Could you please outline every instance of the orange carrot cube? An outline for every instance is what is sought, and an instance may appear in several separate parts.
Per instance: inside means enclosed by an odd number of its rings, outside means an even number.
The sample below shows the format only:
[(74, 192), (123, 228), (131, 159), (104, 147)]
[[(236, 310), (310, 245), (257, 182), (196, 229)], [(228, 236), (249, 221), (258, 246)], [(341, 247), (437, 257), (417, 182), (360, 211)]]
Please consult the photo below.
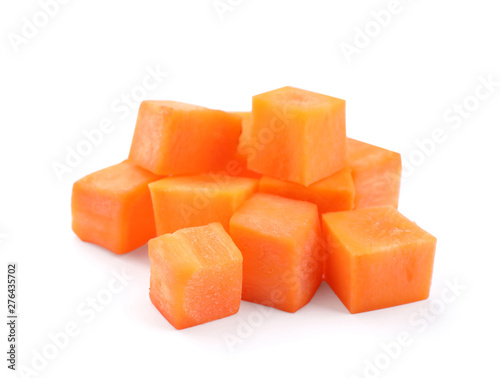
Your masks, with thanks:
[(367, 207), (384, 206), (389, 205), (397, 208), (398, 206), (402, 166), (400, 154), (392, 151), (352, 139), (348, 138), (348, 156), (355, 187), (355, 208), (359, 209)]
[(232, 315), (238, 312), (241, 300), (242, 282), (242, 255), (220, 223), (212, 223), (205, 226), (184, 229), (171, 234), (166, 234), (150, 240), (148, 244), (151, 265), (150, 298), (152, 302), (164, 317), (177, 329), (181, 329), (204, 323)]
[(247, 301), (263, 304), (288, 312), (295, 312), (308, 303), (312, 298), (322, 280), (322, 264), (318, 257), (321, 236), (318, 212), (315, 204), (262, 193), (257, 193), (245, 202), (232, 217), (230, 223), (230, 235), (242, 253), (243, 257), (243, 289), (242, 298)]
[(361, 209), (348, 212), (339, 212), (323, 214), (323, 231), (328, 247), (329, 257), (325, 265), (325, 279), (330, 286), (351, 313), (356, 313), (389, 307), (421, 300), (428, 298), (431, 283), (436, 242), (436, 238), (422, 229), (402, 215), (392, 206)]
[(332, 97), (291, 87), (285, 87), (253, 97), (251, 126), (250, 127), (250, 143), (253, 148), (253, 155), (248, 157), (248, 168), (261, 174), (301, 184), (306, 186), (332, 175), (347, 165), (345, 118), (345, 101)]
[(350, 168), (346, 168), (325, 179), (319, 181), (307, 187), (300, 184), (283, 181), (267, 176), (263, 176), (259, 182), (259, 191), (265, 193), (273, 194), (293, 199), (311, 202), (316, 204), (320, 213), (352, 210), (354, 206), (354, 186)]
[(254, 179), (221, 175), (214, 175), (205, 174), (192, 176), (165, 178), (151, 184), (150, 187), (153, 203), (157, 234), (171, 233), (183, 228), (201, 226), (214, 222), (220, 222), (225, 229), (229, 231), (229, 220), (238, 207), (257, 190), (258, 181)]
[(218, 174), (228, 174), (232, 176), (255, 178), (259, 178), (263, 175), (248, 169), (247, 160), (252, 151), (251, 146), (247, 143), (251, 117), (251, 112), (231, 112), (241, 118), (241, 125), (242, 131), (240, 136), (237, 151), (231, 160), (227, 162), (224, 172)]
[(215, 172), (223, 170), (226, 163), (235, 154), (241, 130), (241, 118), (236, 115), (217, 110), (208, 109), (203, 107), (171, 101), (144, 101), (140, 107), (133, 139), (129, 155), (129, 159), (136, 164), (157, 174), (166, 175), (180, 175)]
[(151, 196), (148, 188), (148, 184), (162, 178), (127, 161), (118, 164), (93, 173), (75, 182), (73, 187), (72, 198), (72, 228), (81, 240), (97, 244), (106, 248), (118, 254), (129, 252), (148, 242), (148, 240), (156, 235)]

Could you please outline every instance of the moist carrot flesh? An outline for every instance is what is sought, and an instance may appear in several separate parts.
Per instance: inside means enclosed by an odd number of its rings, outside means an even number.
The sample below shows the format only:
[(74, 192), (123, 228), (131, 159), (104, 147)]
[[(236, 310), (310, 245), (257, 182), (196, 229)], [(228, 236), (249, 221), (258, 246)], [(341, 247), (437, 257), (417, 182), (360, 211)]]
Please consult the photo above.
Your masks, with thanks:
[(248, 169), (247, 158), (244, 154), (243, 156), (238, 150), (230, 161), (226, 166), (226, 172), (231, 175), (234, 176), (251, 178), (260, 179), (262, 176), (262, 174), (252, 171)]
[(149, 187), (151, 192), (154, 210), (154, 216), (158, 235), (169, 233), (188, 227), (202, 226), (214, 222), (220, 222), (225, 229), (229, 231), (229, 220), (238, 207), (257, 190), (258, 183), (255, 179), (222, 175), (217, 175), (201, 174), (203, 175), (166, 178), (153, 183)]
[(325, 280), (352, 314), (384, 308), (426, 299), (430, 291), (436, 242), (436, 238), (409, 220), (391, 206), (360, 209), (348, 212), (339, 212), (323, 214), (322, 219), (324, 236), (327, 244), (329, 257), (325, 264)]
[(134, 165), (127, 160), (121, 163), (90, 174), (75, 182), (73, 186), (72, 199), (72, 228), (79, 238), (85, 241), (97, 244), (119, 254), (128, 252), (135, 249), (144, 244), (156, 234), (152, 204), (148, 184), (163, 178)]
[(286, 87), (254, 96), (252, 103), (252, 111), (250, 131), (250, 144), (255, 147), (252, 153), (248, 158), (248, 168), (253, 171), (283, 180), (298, 183), (306, 186), (330, 176), (345, 167), (347, 162), (345, 124), (345, 101), (332, 97), (291, 87)]
[(212, 223), (204, 226), (183, 229), (171, 234), (166, 234), (150, 240), (148, 244), (148, 248), (151, 264), (150, 297), (151, 301), (164, 317), (177, 329), (182, 329), (229, 316), (238, 312), (241, 300), (242, 282), (242, 255), (220, 223)]
[(356, 191), (355, 200), (355, 208), (360, 209), (360, 208), (389, 205), (398, 208), (402, 166), (400, 154), (392, 151), (353, 139), (348, 138), (348, 153), (349, 165), (352, 169), (352, 174)]
[(236, 112), (234, 113), (241, 117), (241, 123), (242, 129), (239, 140), (239, 144), (237, 149), (240, 155), (248, 157), (251, 156), (255, 147), (251, 145), (251, 136), (250, 134), (251, 130), (251, 126), (252, 112)]
[(259, 182), (259, 192), (273, 194), (293, 199), (311, 202), (316, 204), (320, 213), (352, 210), (354, 206), (354, 186), (350, 168), (344, 168), (344, 169), (325, 179), (319, 181), (307, 187), (300, 184), (280, 180), (267, 176), (263, 176)]
[(321, 233), (318, 212), (315, 204), (257, 192), (235, 212), (230, 222), (230, 234), (243, 256), (243, 286), (242, 299), (248, 301), (270, 306), (288, 312), (295, 312), (308, 303), (312, 298), (322, 280), (322, 264), (319, 258)]
[(129, 156), (130, 161), (154, 173), (164, 175), (181, 175), (206, 173), (223, 170), (226, 162), (235, 154), (241, 130), (241, 118), (234, 114), (183, 103), (171, 101), (144, 101), (140, 107)]
[(238, 113), (242, 118), (242, 131), (240, 137), (240, 142), (244, 141), (248, 141), (250, 138), (252, 113), (250, 112), (238, 112)]
[(239, 140), (237, 149), (233, 157), (227, 162), (224, 172), (219, 172), (219, 174), (228, 174), (232, 176), (255, 178), (259, 178), (263, 176), (259, 173), (249, 170), (247, 164), (247, 159), (253, 148), (248, 144), (248, 136), (250, 124), (251, 112), (231, 112), (241, 118), (241, 127), (242, 131)]

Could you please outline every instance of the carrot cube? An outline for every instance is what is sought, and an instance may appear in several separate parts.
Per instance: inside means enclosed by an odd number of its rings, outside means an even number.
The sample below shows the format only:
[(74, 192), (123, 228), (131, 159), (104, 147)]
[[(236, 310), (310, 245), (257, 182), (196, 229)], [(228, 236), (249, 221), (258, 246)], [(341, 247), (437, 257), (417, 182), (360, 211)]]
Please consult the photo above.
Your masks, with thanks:
[(235, 154), (231, 160), (226, 165), (225, 173), (234, 176), (254, 178), (259, 178), (263, 175), (248, 169), (247, 159), (251, 154), (253, 150), (252, 149), (247, 142), (251, 117), (251, 112), (231, 112), (241, 118), (241, 127), (242, 131), (239, 139), (239, 143)]
[(258, 181), (254, 179), (221, 175), (212, 175), (205, 174), (193, 176), (165, 178), (151, 184), (150, 189), (153, 203), (157, 234), (171, 233), (183, 228), (201, 226), (214, 222), (220, 222), (225, 229), (229, 231), (229, 220), (238, 207), (257, 190)]
[(250, 130), (251, 122), (251, 112), (249, 111), (239, 111), (235, 112), (230, 112), (240, 117), (241, 119), (241, 127), (242, 127), (240, 136), (239, 140), (240, 142), (246, 139), (248, 139)]
[(233, 157), (228, 163), (225, 170), (228, 174), (233, 176), (259, 179), (263, 176), (259, 173), (255, 172), (248, 169), (247, 157), (238, 151), (237, 151)]
[(262, 193), (257, 193), (245, 202), (232, 217), (230, 223), (230, 235), (242, 253), (243, 257), (243, 287), (242, 298), (247, 301), (263, 304), (288, 312), (295, 312), (308, 303), (312, 298), (322, 280), (322, 264), (317, 255), (320, 243), (320, 223), (316, 204), (299, 201)]
[(369, 144), (348, 138), (348, 152), (349, 164), (352, 169), (352, 174), (356, 191), (355, 200), (355, 208), (360, 209), (360, 208), (381, 206), (389, 205), (398, 208), (402, 166), (400, 154), (392, 151), (388, 150)]
[(249, 157), (253, 156), (254, 151), (255, 147), (251, 145), (251, 135), (250, 137), (251, 130), (251, 126), (252, 112), (233, 112), (241, 117), (241, 125), (242, 129), (239, 140), (239, 144), (237, 149), (240, 155), (243, 156)]
[(171, 101), (144, 101), (140, 107), (133, 139), (129, 155), (129, 159), (136, 164), (157, 174), (166, 175), (181, 175), (213, 172), (223, 169), (226, 162), (235, 154), (241, 130), (241, 118), (236, 115), (217, 110), (208, 109), (203, 107)]
[(177, 329), (181, 329), (229, 316), (238, 312), (241, 300), (242, 282), (242, 255), (220, 223), (213, 223), (205, 226), (184, 229), (171, 234), (166, 234), (150, 240), (148, 244), (151, 267), (150, 294), (151, 301), (164, 317)]
[(73, 187), (72, 198), (72, 227), (74, 231), (81, 240), (97, 244), (106, 248), (118, 254), (129, 252), (148, 242), (148, 240), (156, 235), (152, 203), (148, 184), (162, 178), (127, 161), (118, 164), (93, 173), (75, 182)]
[(306, 186), (332, 175), (346, 166), (347, 159), (346, 146), (345, 115), (345, 101), (328, 96), (291, 87), (286, 87), (254, 96), (252, 107), (252, 119), (250, 129), (250, 144), (254, 147), (253, 156), (248, 158), (248, 169), (276, 178), (301, 184)]
[(300, 184), (283, 181), (267, 176), (263, 176), (259, 182), (259, 190), (260, 192), (273, 194), (293, 199), (311, 202), (316, 204), (320, 213), (352, 210), (354, 206), (354, 186), (350, 168), (345, 168), (330, 177), (319, 181), (307, 187)]
[(325, 265), (325, 279), (330, 286), (351, 313), (356, 313), (389, 307), (421, 300), (428, 298), (431, 283), (436, 242), (436, 238), (422, 229), (402, 215), (392, 206), (361, 209), (348, 212), (340, 212), (323, 214), (323, 231), (328, 247), (329, 257)]

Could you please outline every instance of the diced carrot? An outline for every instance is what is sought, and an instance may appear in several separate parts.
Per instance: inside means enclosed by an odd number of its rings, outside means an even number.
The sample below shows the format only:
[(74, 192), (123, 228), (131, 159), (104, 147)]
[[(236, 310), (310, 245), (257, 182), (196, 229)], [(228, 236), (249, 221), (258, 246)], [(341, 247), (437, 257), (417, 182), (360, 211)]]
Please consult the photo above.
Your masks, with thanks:
[(294, 312), (306, 305), (312, 298), (322, 279), (322, 264), (318, 257), (320, 241), (320, 224), (316, 204), (299, 201), (262, 193), (254, 195), (243, 204), (232, 217), (230, 223), (230, 235), (242, 253), (243, 257), (243, 291), (242, 298), (247, 301), (263, 304), (285, 311)]
[(152, 204), (148, 184), (162, 178), (127, 161), (118, 164), (93, 173), (75, 182), (73, 186), (72, 199), (72, 228), (81, 240), (97, 244), (119, 254), (128, 252), (137, 248), (145, 243), (156, 234)]
[(396, 208), (398, 207), (402, 165), (400, 154), (395, 152), (349, 138), (348, 139), (348, 155), (356, 192), (355, 199), (355, 208), (359, 209), (361, 208), (390, 205)]
[(241, 127), (242, 125), (242, 130), (240, 135), (239, 142), (238, 151), (240, 151), (240, 155), (247, 156), (251, 153), (247, 149), (250, 145), (251, 120), (252, 112), (233, 112), (241, 117), (242, 122)]
[(214, 222), (219, 222), (228, 230), (229, 220), (238, 207), (257, 190), (258, 181), (254, 179), (238, 177), (233, 177), (226, 175), (213, 175), (203, 174), (203, 175), (180, 177), (166, 178), (151, 184), (150, 189), (152, 196), (156, 226), (158, 235), (169, 233), (188, 227), (202, 226)]
[(253, 97), (252, 116), (250, 131), (250, 143), (253, 147), (251, 156), (248, 156), (248, 168), (259, 173), (287, 181), (295, 182), (306, 186), (332, 175), (346, 166), (347, 161), (345, 125), (345, 101), (328, 96), (291, 87), (285, 87)]
[(150, 299), (163, 316), (178, 330), (231, 315), (238, 311), (241, 299), (294, 313), (311, 301), (322, 280), (326, 281), (351, 313), (375, 310), (426, 299), (429, 295), (437, 239), (398, 212), (402, 167), (401, 155), (395, 152), (346, 137), (345, 100), (291, 87), (284, 87), (252, 97), (252, 112), (226, 112), (174, 101), (144, 101), (140, 106), (128, 160), (91, 174), (74, 183), (72, 195), (72, 228), (79, 239), (100, 245), (118, 254), (129, 252), (148, 242), (151, 265)]
[(239, 177), (243, 177), (259, 179), (262, 177), (262, 174), (249, 170), (247, 166), (247, 158), (244, 154), (243, 156), (238, 150), (232, 159), (226, 164), (226, 168), (225, 172), (230, 175)]
[(421, 300), (428, 298), (431, 282), (436, 242), (436, 238), (422, 229), (402, 215), (391, 206), (369, 208), (347, 212), (339, 212), (323, 214), (323, 230), (328, 246), (329, 257), (325, 265), (325, 279), (330, 286), (351, 313), (356, 313), (389, 307)]
[(144, 101), (140, 107), (129, 158), (133, 162), (157, 174), (166, 175), (180, 175), (215, 172), (223, 170), (227, 161), (235, 155), (241, 130), (241, 119), (236, 115), (193, 105), (170, 101)]
[(237, 150), (232, 158), (226, 164), (224, 171), (217, 173), (235, 176), (253, 178), (259, 178), (263, 176), (256, 172), (249, 170), (247, 166), (247, 159), (249, 152), (249, 146), (247, 141), (248, 137), (250, 122), (251, 112), (231, 112), (239, 117), (240, 116), (242, 129)]
[(293, 199), (311, 202), (316, 204), (320, 213), (352, 210), (354, 206), (354, 186), (350, 168), (344, 168), (344, 169), (329, 177), (313, 184), (307, 187), (300, 184), (283, 181), (267, 176), (263, 176), (259, 182), (259, 191), (261, 192), (273, 194)]
[(150, 240), (148, 244), (151, 267), (150, 296), (151, 301), (164, 317), (177, 329), (181, 329), (229, 316), (238, 312), (241, 300), (242, 280), (242, 255), (222, 226), (218, 223), (213, 223), (205, 226), (184, 229), (171, 234), (166, 234)]

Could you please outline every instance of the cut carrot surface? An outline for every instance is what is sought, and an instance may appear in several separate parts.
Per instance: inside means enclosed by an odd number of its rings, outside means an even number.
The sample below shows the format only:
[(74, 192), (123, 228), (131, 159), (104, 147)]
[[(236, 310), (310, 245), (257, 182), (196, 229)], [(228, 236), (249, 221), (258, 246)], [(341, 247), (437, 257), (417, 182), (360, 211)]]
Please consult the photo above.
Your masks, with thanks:
[(217, 172), (224, 169), (226, 162), (235, 155), (241, 130), (241, 118), (237, 115), (193, 105), (170, 101), (144, 101), (140, 107), (129, 157), (132, 162), (154, 173), (164, 175), (180, 175)]
[(351, 313), (356, 313), (384, 308), (426, 299), (430, 289), (436, 243), (436, 238), (422, 229), (402, 215), (391, 206), (368, 208), (354, 211), (323, 214), (323, 230), (328, 246), (329, 258), (325, 265), (325, 279), (330, 286)]
[(316, 204), (320, 213), (352, 210), (354, 206), (354, 186), (350, 168), (346, 168), (327, 178), (317, 182), (307, 187), (300, 184), (283, 181), (267, 176), (262, 177), (259, 182), (259, 190), (260, 192), (273, 194), (293, 199), (311, 202)]
[(229, 316), (236, 313), (239, 309), (241, 299), (242, 281), (242, 255), (220, 223), (213, 223), (205, 226), (184, 229), (171, 234), (166, 234), (150, 240), (148, 246), (151, 263), (150, 298), (152, 302), (164, 317), (177, 329), (181, 329)]
[(155, 221), (158, 235), (174, 232), (182, 228), (200, 226), (213, 222), (219, 222), (229, 231), (229, 220), (238, 207), (257, 190), (258, 181), (254, 179), (224, 175), (213, 175), (205, 174), (193, 176), (166, 178), (151, 184), (150, 189), (153, 201)]
[(249, 170), (247, 166), (247, 158), (244, 154), (243, 156), (238, 150), (232, 159), (226, 164), (226, 168), (225, 172), (230, 175), (239, 177), (243, 177), (259, 179), (262, 177), (262, 174)]
[(251, 136), (251, 125), (252, 113), (250, 112), (240, 112), (240, 114), (242, 118), (242, 131), (240, 137), (240, 143), (249, 141)]
[(241, 117), (241, 123), (242, 129), (241, 134), (239, 140), (238, 151), (241, 156), (249, 157), (253, 157), (254, 152), (255, 154), (255, 147), (251, 145), (251, 122), (252, 112), (236, 112), (234, 113)]
[(231, 112), (241, 118), (241, 127), (242, 131), (239, 140), (238, 146), (234, 156), (226, 165), (224, 172), (219, 172), (219, 174), (228, 174), (232, 176), (255, 178), (260, 178), (262, 174), (249, 170), (247, 164), (247, 158), (251, 155), (253, 150), (248, 141), (249, 139), (250, 123), (251, 113), (249, 112)]
[(268, 194), (258, 193), (245, 202), (230, 220), (230, 235), (242, 253), (243, 257), (243, 291), (242, 298), (247, 301), (263, 304), (288, 312), (295, 312), (310, 301), (322, 281), (322, 263), (318, 259), (320, 235), (320, 224), (316, 205), (308, 202), (298, 201)]
[(402, 166), (400, 154), (386, 149), (352, 139), (348, 137), (348, 155), (356, 192), (355, 201), (355, 208), (360, 208), (389, 205), (398, 208)]
[(291, 87), (286, 87), (255, 96), (253, 98), (250, 132), (250, 144), (254, 147), (253, 156), (248, 156), (248, 168), (265, 175), (307, 186), (332, 175), (346, 166), (347, 158), (346, 148), (345, 109), (345, 101), (332, 97)]
[(156, 235), (152, 204), (148, 184), (162, 178), (128, 162), (124, 162), (93, 173), (75, 182), (72, 194), (72, 228), (80, 239), (100, 245), (116, 253), (125, 253), (135, 249), (148, 242), (148, 240)]
[(250, 128), (251, 116), (251, 112), (249, 111), (240, 111), (236, 112), (232, 112), (232, 114), (234, 114), (240, 117), (241, 119), (242, 124), (242, 128), (240, 137), (240, 141), (244, 140), (249, 138)]

